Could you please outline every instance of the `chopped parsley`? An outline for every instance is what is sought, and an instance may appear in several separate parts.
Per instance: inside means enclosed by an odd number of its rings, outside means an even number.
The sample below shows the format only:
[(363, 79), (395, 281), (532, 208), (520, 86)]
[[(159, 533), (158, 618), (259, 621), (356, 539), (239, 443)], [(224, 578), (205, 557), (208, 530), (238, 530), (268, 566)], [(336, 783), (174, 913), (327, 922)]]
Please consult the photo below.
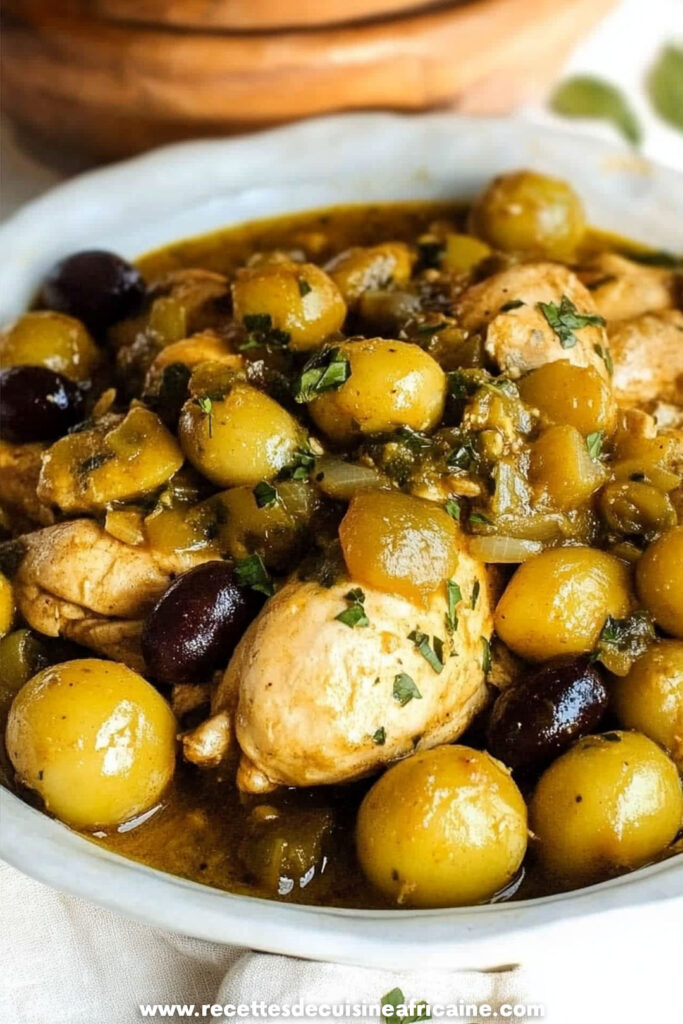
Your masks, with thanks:
[(486, 675), (491, 671), (492, 663), (491, 650), (489, 640), (485, 637), (481, 635), (482, 655), (482, 668), (485, 675)]
[(446, 627), (451, 634), (457, 630), (458, 624), (458, 619), (456, 609), (458, 603), (462, 601), (462, 592), (457, 582), (451, 578), (446, 581), (447, 604), (446, 621)]
[(432, 335), (441, 332), (450, 326), (449, 321), (441, 320), (443, 321), (429, 322), (423, 322), (418, 325), (416, 329), (419, 335)]
[(290, 333), (274, 327), (272, 323), (272, 317), (268, 314), (246, 314), (243, 319), (243, 324), (249, 333), (245, 342), (238, 347), (241, 352), (264, 346), (278, 347), (282, 348), (287, 346), (291, 338)]
[(574, 304), (567, 296), (563, 295), (560, 304), (539, 302), (537, 306), (556, 335), (565, 350), (573, 347), (579, 342), (573, 331), (589, 326), (605, 326), (606, 321), (603, 317), (596, 314), (582, 314), (578, 312)]
[(429, 636), (415, 628), (407, 637), (412, 641), (418, 651), (425, 659), (437, 674), (441, 673), (444, 667), (443, 656), (443, 642), (439, 637), (433, 636), (433, 647), (430, 643)]
[(274, 586), (261, 556), (256, 553), (236, 561), (234, 566), (235, 574), (240, 585), (262, 593), (269, 597), (274, 594)]
[(280, 501), (277, 489), (267, 482), (261, 482), (253, 489), (253, 493), (258, 509), (272, 507)]
[(611, 670), (626, 658), (628, 662), (636, 658), (645, 651), (655, 637), (651, 616), (646, 611), (637, 611), (625, 618), (614, 618), (608, 615), (599, 637), (597, 647), (592, 657), (604, 663)]
[(306, 448), (295, 449), (293, 461), (279, 473), (279, 479), (305, 480), (309, 478), (315, 466), (315, 457), (313, 452)]
[(612, 357), (610, 351), (601, 344), (594, 344), (594, 350), (598, 356), (602, 359), (610, 376), (612, 376), (614, 371), (614, 366)]
[(515, 299), (507, 302), (500, 307), (500, 312), (509, 312), (526, 305), (524, 301), (519, 299)]
[(474, 582), (471, 600), (471, 607), (473, 611), (476, 607), (480, 593), (481, 585), (478, 579)]
[(472, 512), (468, 518), (468, 522), (470, 523), (482, 525), (492, 526), (493, 524), (492, 520), (482, 513), (478, 512)]
[(477, 453), (471, 440), (467, 440), (461, 444), (450, 453), (447, 459), (447, 466), (454, 469), (469, 470), (475, 466), (477, 459)]
[(454, 499), (449, 499), (445, 505), (445, 510), (450, 517), (456, 521), (460, 521), (461, 515), (460, 503)]
[(312, 288), (308, 281), (305, 278), (301, 277), (298, 280), (298, 287), (300, 295), (302, 298), (311, 293)]
[(473, 377), (465, 371), (461, 370), (455, 370), (447, 373), (448, 386), (452, 396), (457, 399), (464, 399), (473, 395), (479, 385)]
[(213, 438), (213, 400), (208, 396), (199, 396), (194, 399), (195, 404), (199, 407), (201, 411), (208, 419), (208, 434), (209, 438)]
[(319, 395), (325, 392), (339, 390), (351, 375), (351, 369), (349, 361), (339, 348), (329, 348), (315, 354), (305, 365), (294, 385), (293, 398), (299, 404), (310, 402)]
[(598, 460), (601, 454), (604, 440), (604, 431), (596, 431), (586, 436), (586, 444), (588, 452), (591, 458), (595, 460)]
[(373, 733), (372, 738), (373, 742), (377, 745), (382, 746), (386, 743), (386, 731), (384, 727), (380, 727)]
[(413, 679), (406, 672), (401, 672), (395, 676), (393, 687), (393, 697), (402, 708), (414, 699), (422, 699), (422, 696)]
[(86, 474), (98, 469), (109, 461), (114, 457), (112, 454), (98, 453), (87, 458), (80, 463), (78, 469), (79, 473)]
[(432, 445), (432, 441), (430, 437), (424, 433), (407, 426), (401, 426), (396, 431), (394, 436), (402, 443), (413, 452), (417, 452), (429, 449)]
[(345, 595), (345, 599), (350, 605), (336, 616), (335, 620), (339, 621), (351, 628), (358, 627), (367, 627), (370, 623), (364, 608), (365, 595), (362, 589), (358, 588), (354, 588)]

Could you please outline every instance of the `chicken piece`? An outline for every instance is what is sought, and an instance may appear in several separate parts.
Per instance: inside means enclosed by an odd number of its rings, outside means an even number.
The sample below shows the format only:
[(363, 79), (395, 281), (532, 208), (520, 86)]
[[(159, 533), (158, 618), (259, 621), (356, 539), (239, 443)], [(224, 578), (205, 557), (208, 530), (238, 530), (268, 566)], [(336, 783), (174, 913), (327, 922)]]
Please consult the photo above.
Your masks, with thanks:
[(675, 310), (667, 310), (654, 314), (645, 314), (632, 319), (618, 322), (609, 330), (610, 344), (614, 366), (613, 384), (616, 400), (625, 405), (644, 405), (658, 401), (678, 405), (683, 404), (683, 312)]
[[(29, 524), (33, 523), (48, 525), (54, 521), (54, 513), (38, 499), (37, 488), (43, 454), (45, 447), (42, 443), (16, 444), (0, 440), (0, 503), (21, 520), (28, 520)], [(19, 526), (27, 524), (20, 521)]]
[[(396, 759), (458, 738), (487, 699), (482, 637), (488, 638), (492, 630), (493, 585), (484, 566), (462, 552), (455, 575), (464, 596), (457, 608), (458, 626), (449, 639), (445, 624), (447, 609), (446, 587), (440, 588), (423, 606), (399, 596), (363, 586), (368, 627), (351, 628), (335, 618), (348, 605), (345, 596), (353, 584), (346, 579), (326, 588), (317, 582), (292, 579), (270, 600), (242, 638), (217, 691), (213, 711), (234, 711), (236, 735), (243, 755), (237, 785), (248, 791), (264, 792), (276, 785), (306, 786), (344, 782), (367, 775)], [(415, 629), (427, 635), (427, 643), (443, 637), (443, 671), (437, 672), (409, 636)], [(481, 590), (473, 610), (470, 599), (477, 581)]]
[(497, 364), (501, 372), (514, 379), (548, 362), (567, 360), (578, 366), (593, 366), (607, 379), (608, 371), (601, 353), (607, 353), (608, 344), (604, 327), (599, 324), (589, 324), (573, 329), (571, 342), (563, 344), (538, 304), (547, 303), (559, 307), (566, 296), (577, 315), (595, 316), (597, 311), (590, 293), (573, 273), (560, 263), (538, 262), (517, 265), (492, 276), (466, 290), (456, 304), (455, 312), (462, 327), (471, 332), (485, 332), (485, 350)]
[(182, 735), (181, 739), (184, 760), (202, 767), (217, 767), (229, 752), (232, 736), (231, 720), (227, 711), (221, 711), (207, 719), (198, 726)]
[(587, 266), (579, 272), (579, 277), (591, 292), (597, 311), (608, 321), (630, 319), (649, 312), (655, 312), (670, 308), (674, 305), (675, 278), (673, 272), (662, 268), (645, 266), (614, 253), (604, 253), (599, 255)]
[(132, 547), (114, 538), (92, 520), (76, 519), (23, 536), (20, 540), (24, 553), (13, 581), (15, 597), (18, 609), (31, 627), (48, 636), (65, 636), (109, 656), (119, 658), (132, 667), (142, 665), (139, 649), (141, 621), (168, 585), (174, 573), (183, 571), (209, 556), (199, 551), (174, 556), (162, 555), (147, 547)]
[(60, 631), (62, 636), (125, 665), (143, 675), (147, 672), (141, 649), (141, 637), (145, 620), (118, 620), (93, 617), (64, 619)]

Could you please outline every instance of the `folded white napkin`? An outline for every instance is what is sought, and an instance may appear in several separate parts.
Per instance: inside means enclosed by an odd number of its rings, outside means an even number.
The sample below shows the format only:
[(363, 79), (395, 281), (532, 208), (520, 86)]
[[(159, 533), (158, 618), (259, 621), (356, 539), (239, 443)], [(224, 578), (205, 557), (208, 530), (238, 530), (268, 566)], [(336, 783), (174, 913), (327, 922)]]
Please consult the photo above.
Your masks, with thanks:
[[(517, 1006), (542, 1005), (544, 1016), (514, 1016), (513, 1020), (540, 1020), (558, 1024), (679, 1024), (683, 1018), (680, 979), (683, 899), (656, 905), (644, 916), (640, 913), (624, 949), (623, 934), (596, 949), (588, 923), (581, 944), (550, 947), (532, 963), (493, 972), (437, 972), (430, 970), (429, 957), (418, 945), (409, 963), (397, 963), (395, 972), (312, 962), (258, 953), (179, 936), (141, 925), (78, 899), (56, 892), (0, 863), (0, 902), (3, 938), (0, 957), (0, 1024), (136, 1024), (145, 1018), (141, 1006), (192, 1006), (190, 1019), (223, 1022), (276, 1020), (263, 1014), (265, 1006), (288, 1007), (293, 1020), (339, 1019), (350, 1023), (379, 1021), (362, 1007), (377, 1006), (385, 995), (399, 987), (406, 1000), (452, 1007), (449, 1019), (485, 1021), (503, 1017), (502, 1005)], [(465, 1017), (465, 1004), (489, 1005), (491, 1014)], [(308, 1007), (329, 1007), (328, 1016), (308, 1016)], [(160, 1016), (152, 1019), (188, 1020), (188, 1016)], [(238, 1018), (236, 1009), (241, 1003), (247, 1011)]]

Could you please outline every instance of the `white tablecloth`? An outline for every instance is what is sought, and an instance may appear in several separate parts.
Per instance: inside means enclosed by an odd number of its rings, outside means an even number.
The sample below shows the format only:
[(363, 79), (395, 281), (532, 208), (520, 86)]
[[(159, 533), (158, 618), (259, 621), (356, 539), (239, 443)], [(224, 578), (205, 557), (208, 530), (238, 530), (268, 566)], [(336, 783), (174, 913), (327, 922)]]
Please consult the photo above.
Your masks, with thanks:
[[(410, 997), (448, 1003), (521, 1003), (545, 1003), (545, 1019), (554, 1024), (679, 1024), (683, 1019), (682, 901), (656, 910), (634, 930), (631, 952), (615, 958), (609, 948), (592, 948), (589, 929), (582, 948), (550, 948), (542, 962), (526, 963), (515, 971), (493, 974), (433, 974), (427, 959), (416, 950), (413, 964), (396, 964), (396, 974), (290, 960), (179, 937), (146, 927), (42, 886), (5, 865), (0, 865), (0, 905), (2, 917), (0, 1024), (134, 1024), (142, 1019), (140, 1004), (196, 1004), (195, 1019), (224, 1020), (223, 1016), (197, 1016), (201, 1004), (273, 1003), (283, 1005), (376, 1001), (397, 985)], [(663, 42), (683, 38), (683, 0), (627, 0), (577, 49), (566, 71), (589, 71), (619, 83), (628, 93), (645, 127), (644, 152), (650, 157), (683, 169), (683, 137), (652, 115), (641, 89), (643, 77)], [(19, 152), (6, 125), (2, 127), (2, 209), (4, 215), (58, 180), (58, 175)], [(518, 115), (544, 122), (563, 123), (538, 105)], [(586, 124), (588, 133), (610, 136), (612, 128)], [(253, 1013), (241, 1019), (257, 1019)]]

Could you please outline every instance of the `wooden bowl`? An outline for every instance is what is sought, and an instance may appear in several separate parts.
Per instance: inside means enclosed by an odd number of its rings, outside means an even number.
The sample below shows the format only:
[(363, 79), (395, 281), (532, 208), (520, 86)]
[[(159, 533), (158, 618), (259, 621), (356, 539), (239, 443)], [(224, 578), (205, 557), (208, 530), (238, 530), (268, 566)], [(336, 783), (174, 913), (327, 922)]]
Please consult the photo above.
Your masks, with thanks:
[(322, 0), (215, 0), (80, 0), (81, 9), (100, 17), (129, 22), (144, 22), (148, 24), (166, 24), (197, 29), (259, 30), (275, 28), (316, 26), (364, 21), (422, 7), (435, 6), (445, 0)]
[(38, 140), (99, 159), (117, 157), (178, 139), (239, 132), (326, 112), (380, 107), (410, 111), (451, 104), (469, 113), (505, 112), (545, 87), (578, 37), (615, 3), (610, 0), (518, 0), (476, 0), (380, 22), (315, 30), (241, 34), (225, 32), (183, 32), (164, 26), (131, 25), (56, 11), (47, 0), (5, 0), (3, 80), (4, 110)]

